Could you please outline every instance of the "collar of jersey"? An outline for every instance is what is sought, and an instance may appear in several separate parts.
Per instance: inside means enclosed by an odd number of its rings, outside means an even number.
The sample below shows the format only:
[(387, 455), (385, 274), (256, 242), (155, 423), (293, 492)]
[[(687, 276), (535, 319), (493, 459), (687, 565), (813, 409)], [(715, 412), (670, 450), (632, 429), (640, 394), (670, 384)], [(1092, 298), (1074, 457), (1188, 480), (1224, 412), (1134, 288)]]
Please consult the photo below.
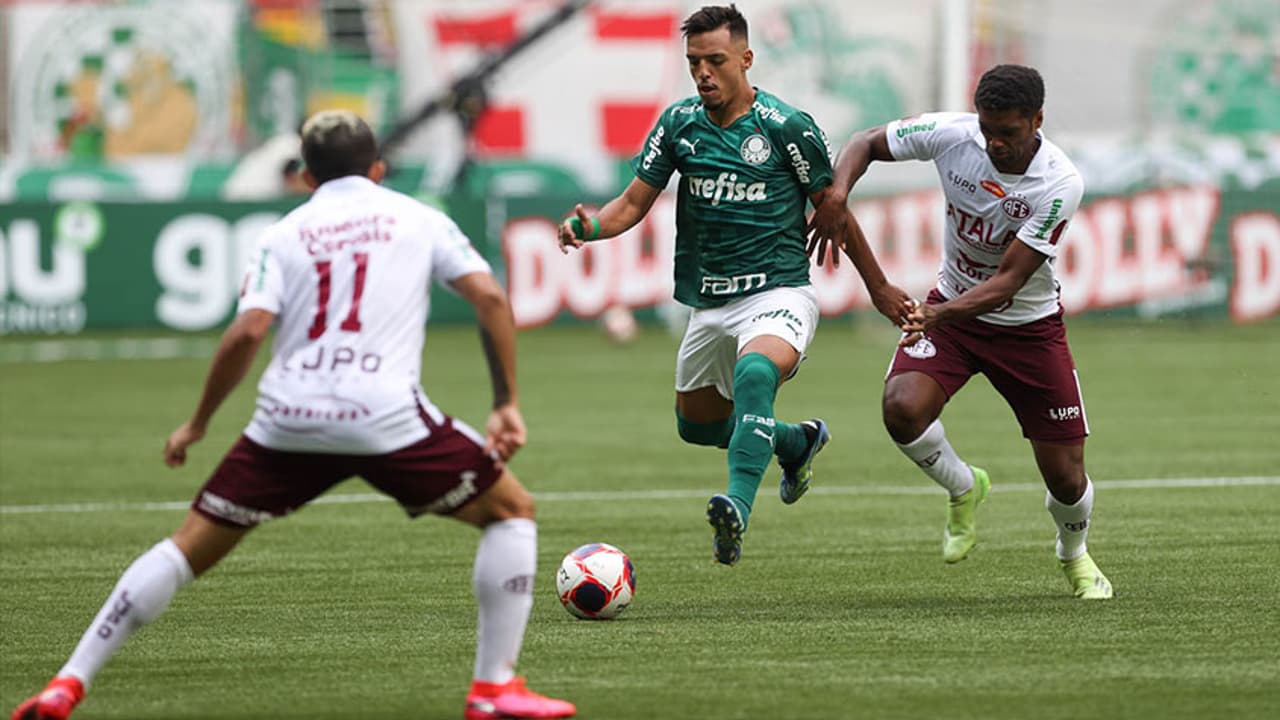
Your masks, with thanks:
[(343, 193), (363, 191), (376, 186), (368, 177), (354, 175), (350, 175), (331, 180), (324, 183), (315, 191), (314, 195), (326, 195), (336, 193)]
[(700, 102), (698, 104), (700, 111), (699, 115), (704, 123), (708, 126), (720, 132), (727, 132), (734, 128), (740, 122), (748, 118), (755, 118), (756, 114), (755, 103), (759, 103), (763, 95), (771, 97), (768, 93), (757, 86), (752, 86), (756, 93), (755, 101), (745, 114), (737, 118), (726, 127), (722, 127), (710, 119), (706, 106)]

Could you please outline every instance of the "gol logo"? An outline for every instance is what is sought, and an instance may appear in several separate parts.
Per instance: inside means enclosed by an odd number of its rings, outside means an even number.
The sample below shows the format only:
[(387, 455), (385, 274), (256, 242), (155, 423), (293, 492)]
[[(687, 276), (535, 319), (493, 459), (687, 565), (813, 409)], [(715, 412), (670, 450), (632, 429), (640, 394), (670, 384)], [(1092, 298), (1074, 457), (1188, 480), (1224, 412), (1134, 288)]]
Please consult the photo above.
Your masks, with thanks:
[(1006, 194), (1003, 188), (996, 182), (989, 180), (983, 180), (979, 183), (983, 188), (998, 198), (1004, 198)]

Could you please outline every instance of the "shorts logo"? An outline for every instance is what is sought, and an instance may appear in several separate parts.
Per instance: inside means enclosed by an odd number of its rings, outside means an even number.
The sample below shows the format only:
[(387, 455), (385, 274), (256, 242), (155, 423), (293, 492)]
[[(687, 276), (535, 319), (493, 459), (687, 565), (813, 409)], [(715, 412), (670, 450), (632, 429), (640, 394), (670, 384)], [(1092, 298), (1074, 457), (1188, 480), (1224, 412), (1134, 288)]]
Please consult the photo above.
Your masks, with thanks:
[(1030, 216), (1031, 212), (1030, 204), (1020, 195), (1015, 194), (1006, 198), (1001, 204), (1001, 208), (1006, 215), (1015, 220), (1021, 220)]
[(431, 513), (444, 514), (454, 511), (477, 492), (475, 481), (477, 475), (476, 471), (467, 470), (460, 474), (460, 483), (447, 492), (441, 497), (426, 506), (426, 511)]
[(741, 145), (740, 150), (741, 156), (744, 161), (754, 165), (760, 165), (767, 161), (771, 155), (771, 146), (769, 142), (763, 135), (757, 134), (753, 134), (745, 139)]
[(1068, 421), (1077, 420), (1081, 418), (1080, 406), (1067, 406), (1069, 407), (1051, 408), (1047, 411), (1050, 419), (1058, 421)]
[(198, 499), (198, 508), (213, 516), (243, 527), (253, 527), (272, 519), (273, 515), (269, 512), (254, 509), (237, 504), (228, 499), (205, 490)]
[(935, 356), (937, 351), (935, 345), (928, 339), (923, 337), (914, 344), (902, 349), (906, 354), (917, 359), (927, 359)]

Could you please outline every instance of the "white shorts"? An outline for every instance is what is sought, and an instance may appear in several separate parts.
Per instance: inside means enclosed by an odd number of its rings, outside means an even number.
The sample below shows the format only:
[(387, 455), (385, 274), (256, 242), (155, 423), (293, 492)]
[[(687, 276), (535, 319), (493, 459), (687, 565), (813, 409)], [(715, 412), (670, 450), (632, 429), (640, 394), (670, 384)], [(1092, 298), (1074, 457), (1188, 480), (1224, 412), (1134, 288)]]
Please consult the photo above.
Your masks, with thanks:
[[(724, 398), (732, 400), (734, 369), (738, 355), (748, 342), (760, 336), (776, 336), (791, 344), (804, 360), (806, 350), (814, 337), (819, 317), (816, 295), (811, 286), (797, 287), (778, 287), (733, 301), (723, 306), (693, 310), (677, 356), (675, 385), (677, 392), (686, 392), (713, 385)], [(788, 378), (794, 375), (800, 366), (798, 362)]]

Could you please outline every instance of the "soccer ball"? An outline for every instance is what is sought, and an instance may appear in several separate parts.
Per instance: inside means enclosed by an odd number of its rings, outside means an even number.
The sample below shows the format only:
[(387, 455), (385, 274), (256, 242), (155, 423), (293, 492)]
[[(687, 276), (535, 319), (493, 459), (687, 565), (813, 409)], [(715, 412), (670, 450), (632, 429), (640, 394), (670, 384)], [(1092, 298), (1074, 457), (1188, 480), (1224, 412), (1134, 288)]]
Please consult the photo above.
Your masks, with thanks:
[(635, 572), (631, 561), (627, 555), (616, 547), (601, 542), (581, 546), (565, 556), (557, 572), (556, 583), (560, 601), (570, 613), (581, 619), (606, 620), (614, 619), (630, 605), (635, 591)]

